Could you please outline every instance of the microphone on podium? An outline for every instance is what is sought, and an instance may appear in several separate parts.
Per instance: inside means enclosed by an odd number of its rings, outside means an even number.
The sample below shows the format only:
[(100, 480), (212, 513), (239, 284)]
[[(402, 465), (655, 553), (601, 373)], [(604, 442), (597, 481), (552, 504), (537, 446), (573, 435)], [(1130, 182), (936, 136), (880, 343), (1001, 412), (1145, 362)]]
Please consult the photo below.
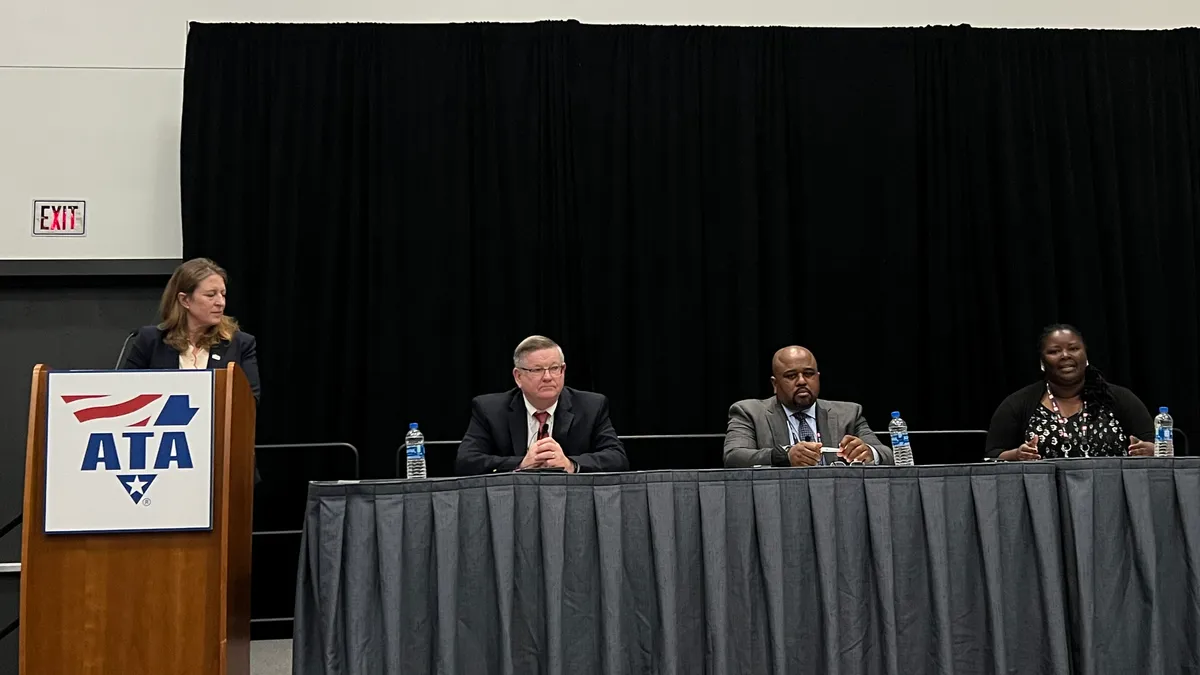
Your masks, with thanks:
[(128, 334), (123, 343), (114, 369), (121, 369), (127, 347), (130, 340), (138, 333), (138, 329), (134, 329)]
[(543, 423), (539, 433), (539, 438), (546, 437), (550, 436), (548, 423)]

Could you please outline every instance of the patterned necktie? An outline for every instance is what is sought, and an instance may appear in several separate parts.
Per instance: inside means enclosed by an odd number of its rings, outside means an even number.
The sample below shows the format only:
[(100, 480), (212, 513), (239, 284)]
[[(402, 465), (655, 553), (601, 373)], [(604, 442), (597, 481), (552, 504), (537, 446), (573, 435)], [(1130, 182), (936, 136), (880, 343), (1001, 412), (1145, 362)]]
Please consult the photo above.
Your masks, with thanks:
[(550, 416), (549, 412), (542, 411), (533, 413), (533, 417), (537, 420), (538, 424), (537, 440), (541, 440), (545, 438), (549, 435), (547, 431), (547, 425), (546, 423)]
[(807, 421), (807, 416), (802, 412), (793, 415), (797, 422), (799, 437), (800, 442), (813, 442), (816, 440)]

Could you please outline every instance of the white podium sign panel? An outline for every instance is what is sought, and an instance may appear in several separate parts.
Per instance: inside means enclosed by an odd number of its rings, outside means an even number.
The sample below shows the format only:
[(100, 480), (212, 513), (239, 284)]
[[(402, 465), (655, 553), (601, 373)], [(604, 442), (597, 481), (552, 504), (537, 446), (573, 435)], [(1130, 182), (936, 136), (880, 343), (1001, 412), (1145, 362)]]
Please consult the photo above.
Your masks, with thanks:
[(212, 528), (214, 370), (141, 371), (49, 371), (46, 440), (45, 533), (71, 533), (203, 530)]

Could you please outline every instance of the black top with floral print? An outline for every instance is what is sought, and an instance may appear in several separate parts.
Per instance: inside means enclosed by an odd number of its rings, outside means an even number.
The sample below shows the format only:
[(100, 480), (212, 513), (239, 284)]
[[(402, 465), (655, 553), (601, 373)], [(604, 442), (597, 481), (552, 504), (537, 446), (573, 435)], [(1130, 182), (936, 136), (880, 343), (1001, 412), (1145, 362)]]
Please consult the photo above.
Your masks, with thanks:
[(1153, 440), (1153, 419), (1146, 406), (1129, 389), (1109, 383), (1112, 403), (1085, 402), (1088, 416), (1086, 437), (1083, 428), (1083, 411), (1077, 413), (1066, 421), (1065, 428), (1053, 411), (1040, 403), (1046, 390), (1044, 380), (1022, 388), (1008, 396), (995, 411), (988, 429), (986, 457), (997, 457), (1001, 452), (1017, 448), (1035, 434), (1039, 436), (1039, 451), (1045, 458), (1099, 456), (1119, 456), (1127, 454), (1130, 434), (1142, 440)]
[(1083, 410), (1064, 420), (1043, 405), (1039, 405), (1026, 424), (1025, 441), (1031, 440), (1034, 435), (1039, 437), (1038, 450), (1043, 458), (1123, 456), (1128, 454), (1128, 436), (1123, 427), (1109, 406), (1087, 406), (1086, 424)]

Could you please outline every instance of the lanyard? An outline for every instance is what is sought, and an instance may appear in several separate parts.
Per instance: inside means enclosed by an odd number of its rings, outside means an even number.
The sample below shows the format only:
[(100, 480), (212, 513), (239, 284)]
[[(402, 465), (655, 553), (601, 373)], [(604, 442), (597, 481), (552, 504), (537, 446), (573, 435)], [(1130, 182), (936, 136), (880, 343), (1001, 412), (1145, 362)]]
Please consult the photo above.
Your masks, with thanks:
[[(1060, 426), (1059, 435), (1065, 440), (1069, 440), (1069, 436), (1067, 432), (1067, 420), (1062, 414), (1056, 399), (1053, 394), (1047, 382), (1046, 389), (1047, 395), (1053, 412), (1058, 417)], [(1081, 446), (1086, 439), (1088, 428), (1088, 418), (1087, 403), (1085, 399), (1082, 403), (1082, 410), (1081, 439), (1080, 437)], [(1084, 452), (1087, 453), (1085, 448)]]

